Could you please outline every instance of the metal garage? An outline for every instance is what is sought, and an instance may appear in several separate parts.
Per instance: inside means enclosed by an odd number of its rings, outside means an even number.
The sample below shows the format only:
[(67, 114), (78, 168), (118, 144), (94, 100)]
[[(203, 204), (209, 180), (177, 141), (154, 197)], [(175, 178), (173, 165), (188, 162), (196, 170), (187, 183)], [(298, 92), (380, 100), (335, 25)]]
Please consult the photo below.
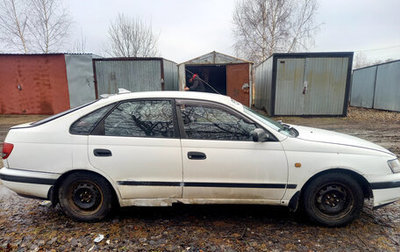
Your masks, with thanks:
[(398, 60), (357, 69), (356, 68), (353, 72), (351, 95), (351, 106), (355, 106), (360, 107), (394, 111), (400, 112), (400, 60)]
[(95, 99), (94, 85), (92, 65), (92, 54), (0, 54), (0, 114), (54, 114), (85, 103)]
[(284, 53), (274, 54), (255, 68), (255, 106), (260, 109), (265, 109), (269, 115), (328, 115), (345, 116), (347, 113), (348, 101), (350, 86), (353, 52), (337, 52), (333, 53)]
[(96, 97), (102, 94), (110, 94), (117, 93), (119, 88), (124, 88), (133, 92), (144, 91), (178, 90), (178, 69), (176, 63), (162, 58), (101, 58), (93, 60), (93, 66), (95, 75), (96, 91)]
[(213, 51), (212, 52), (179, 64), (179, 86), (182, 91), (186, 85), (186, 82), (192, 75), (194, 73), (198, 74), (200, 78), (211, 86), (206, 85), (206, 92), (217, 93), (229, 96), (247, 106), (251, 105), (251, 95), (250, 97), (252, 82), (252, 67), (253, 63), (248, 61)]

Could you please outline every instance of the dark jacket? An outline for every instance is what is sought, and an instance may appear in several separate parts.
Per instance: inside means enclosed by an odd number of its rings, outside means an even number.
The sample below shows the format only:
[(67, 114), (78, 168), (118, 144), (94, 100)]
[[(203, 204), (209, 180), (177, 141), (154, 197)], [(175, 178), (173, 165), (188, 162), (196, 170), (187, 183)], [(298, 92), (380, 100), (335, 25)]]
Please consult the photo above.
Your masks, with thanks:
[(203, 83), (197, 75), (191, 82), (189, 82), (187, 86), (188, 86), (190, 91), (196, 91), (203, 92), (205, 91), (205, 87)]

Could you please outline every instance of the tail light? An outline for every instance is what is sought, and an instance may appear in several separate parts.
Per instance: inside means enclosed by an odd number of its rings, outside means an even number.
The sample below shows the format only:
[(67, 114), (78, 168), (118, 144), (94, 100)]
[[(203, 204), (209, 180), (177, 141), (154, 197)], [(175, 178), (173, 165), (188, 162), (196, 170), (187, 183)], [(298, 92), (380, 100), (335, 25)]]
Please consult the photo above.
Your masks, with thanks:
[(4, 159), (8, 158), (8, 157), (11, 153), (13, 149), (14, 145), (13, 144), (4, 142), (3, 145), (2, 152), (1, 157), (2, 155), (2, 159)]

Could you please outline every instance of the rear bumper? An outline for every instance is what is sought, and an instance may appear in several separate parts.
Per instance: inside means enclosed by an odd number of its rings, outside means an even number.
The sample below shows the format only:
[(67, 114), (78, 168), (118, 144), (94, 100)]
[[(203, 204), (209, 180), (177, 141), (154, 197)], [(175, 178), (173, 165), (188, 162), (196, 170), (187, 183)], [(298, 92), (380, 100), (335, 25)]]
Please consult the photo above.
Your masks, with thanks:
[(0, 179), (4, 186), (15, 192), (20, 195), (23, 195), (29, 197), (44, 198), (48, 198), (49, 189), (53, 186), (60, 174), (52, 173), (47, 173), (22, 170), (6, 168), (0, 169)]

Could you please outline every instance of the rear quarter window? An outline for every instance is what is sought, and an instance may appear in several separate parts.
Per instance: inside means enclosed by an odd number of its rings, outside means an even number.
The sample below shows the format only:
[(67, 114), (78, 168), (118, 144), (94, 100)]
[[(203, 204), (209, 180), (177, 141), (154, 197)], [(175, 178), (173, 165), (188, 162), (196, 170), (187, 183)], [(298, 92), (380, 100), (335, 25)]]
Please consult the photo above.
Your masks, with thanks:
[(103, 107), (92, 112), (82, 117), (73, 123), (70, 128), (70, 132), (71, 134), (84, 135), (88, 135), (94, 128), (97, 124), (107, 113), (115, 104), (110, 104), (110, 105)]

